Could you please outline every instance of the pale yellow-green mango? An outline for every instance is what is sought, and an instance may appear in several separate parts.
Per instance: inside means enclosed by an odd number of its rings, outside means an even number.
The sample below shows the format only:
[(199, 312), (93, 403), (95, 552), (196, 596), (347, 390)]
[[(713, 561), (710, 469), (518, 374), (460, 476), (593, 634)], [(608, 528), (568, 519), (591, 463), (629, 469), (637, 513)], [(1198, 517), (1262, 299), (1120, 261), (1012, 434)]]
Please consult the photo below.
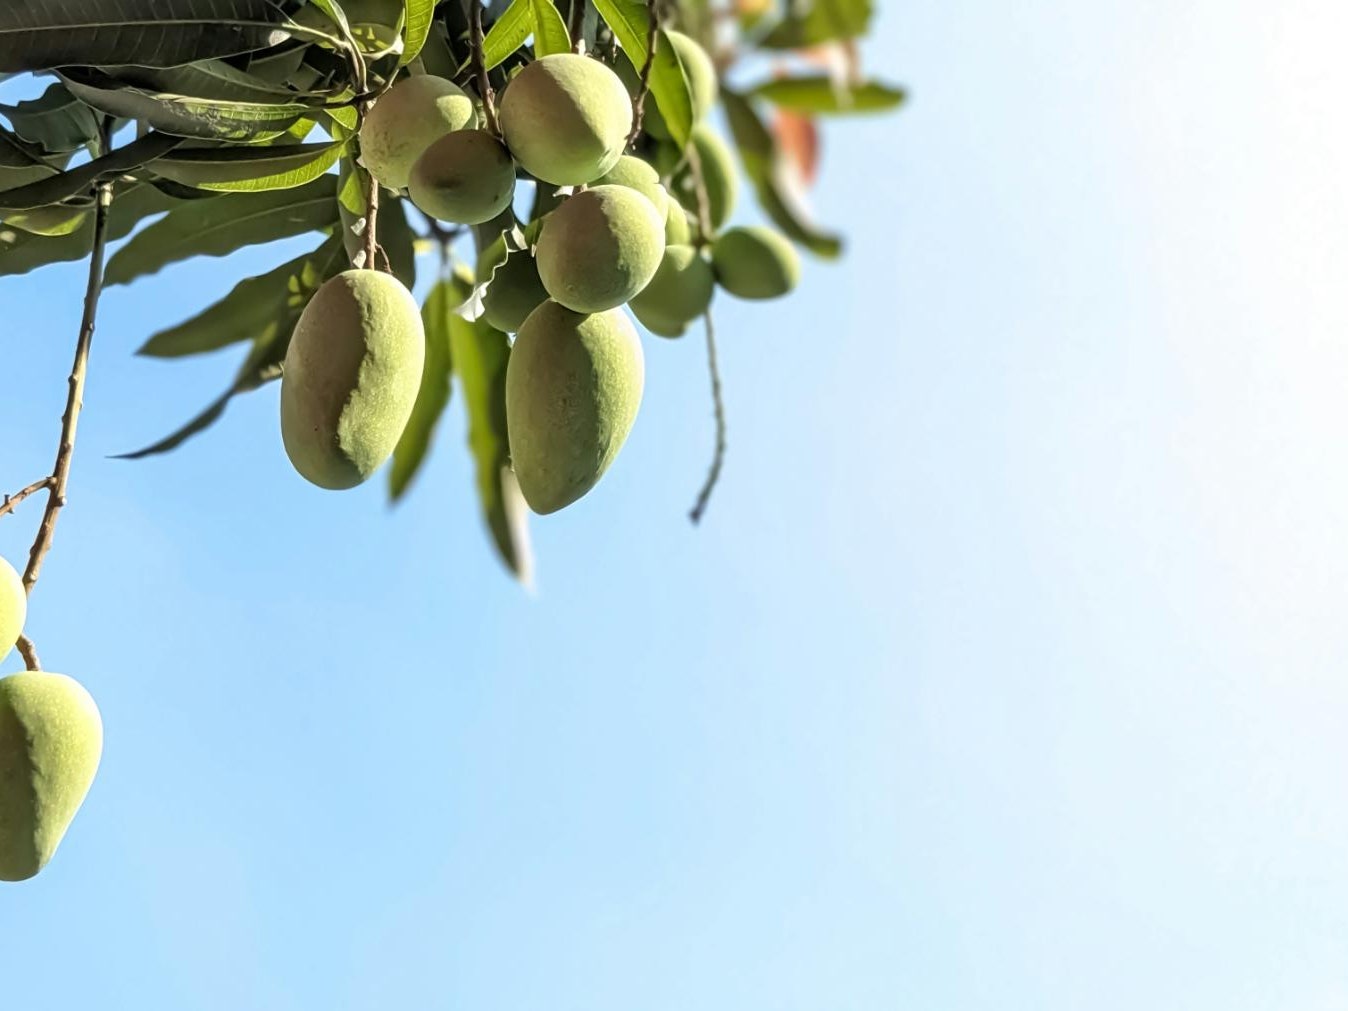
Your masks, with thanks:
[(19, 881), (33, 877), (50, 861), (88, 792), (100, 762), (103, 735), (101, 719), (93, 699), (77, 681), (62, 674), (28, 671), (0, 679), (0, 880)]
[(473, 99), (450, 80), (429, 75), (417, 75), (400, 80), (386, 93), (378, 98), (361, 125), (360, 138), (361, 162), (383, 186), (396, 190), (405, 189), (413, 165), (427, 147), (448, 133), (474, 126), (477, 114)]
[(665, 317), (654, 311), (644, 311), (636, 306), (630, 306), (635, 317), (647, 331), (658, 336), (673, 339), (680, 338), (686, 334), (689, 322)]
[(325, 283), (305, 307), (287, 350), (281, 385), (281, 429), (286, 452), (298, 472), (313, 484), (330, 489), (351, 488), (369, 478), (393, 451), (409, 419), (418, 392), (425, 356), (424, 329), (418, 305), (406, 288), (391, 275), (371, 270), (348, 270)]
[(498, 238), (482, 252), (477, 261), (477, 283), (487, 285), (483, 298), (484, 317), (491, 326), (506, 332), (516, 333), (530, 313), (549, 297), (541, 281), (535, 259), (529, 249), (507, 250), (504, 238)]
[(707, 311), (714, 293), (715, 280), (711, 266), (698, 250), (689, 245), (669, 246), (655, 275), (647, 286), (631, 300), (632, 311), (648, 329), (663, 336), (671, 336), (666, 330), (678, 330)]
[(599, 61), (573, 53), (550, 54), (527, 65), (506, 87), (500, 106), (500, 122), (509, 149), (517, 161), (537, 179), (557, 185), (578, 185), (592, 182), (614, 166), (623, 152), (632, 123), (632, 103), (621, 81), (609, 67)]
[(537, 260), (540, 277), (551, 298), (571, 310), (586, 313), (601, 312), (623, 304), (643, 289), (656, 272), (664, 251), (664, 222), (649, 200), (625, 186), (605, 185), (587, 189), (572, 196), (546, 218), (537, 244)]
[(431, 144), (415, 162), (409, 175), (408, 186), (411, 200), (421, 211), (439, 220), (460, 224), (481, 224), (499, 215), (511, 205), (515, 184), (515, 169), (513, 161), (503, 145), (486, 131), (470, 129), (452, 132)]
[(704, 124), (694, 128), (686, 162), (672, 178), (671, 186), (674, 197), (696, 217), (700, 214), (698, 196), (692, 162), (695, 156), (705, 183), (710, 223), (714, 231), (723, 227), (733, 212), (738, 199), (739, 179), (734, 157), (726, 143), (716, 131)]
[(679, 245), (691, 244), (693, 232), (688, 213), (679, 202), (671, 198), (667, 203), (667, 211), (665, 229), (666, 246)]
[(10, 651), (22, 633), (27, 611), (27, 596), (20, 575), (7, 560), (0, 558), (0, 659), (4, 658)]
[(712, 248), (712, 260), (716, 279), (727, 292), (743, 299), (768, 299), (782, 296), (791, 291), (799, 281), (801, 266), (798, 253), (786, 237), (773, 229), (758, 226), (729, 229), (716, 239)]
[(630, 432), (640, 404), (644, 383), (644, 360), (639, 339), (631, 322), (620, 309), (585, 316), (548, 301), (539, 306), (521, 326), (509, 359), (506, 378), (507, 427), (513, 467), (523, 496), (533, 512), (544, 514), (555, 512), (585, 495), (606, 472)]
[(623, 155), (615, 166), (596, 181), (596, 185), (612, 184), (625, 186), (638, 192), (649, 199), (659, 214), (667, 214), (669, 197), (655, 168), (642, 159), (632, 155)]

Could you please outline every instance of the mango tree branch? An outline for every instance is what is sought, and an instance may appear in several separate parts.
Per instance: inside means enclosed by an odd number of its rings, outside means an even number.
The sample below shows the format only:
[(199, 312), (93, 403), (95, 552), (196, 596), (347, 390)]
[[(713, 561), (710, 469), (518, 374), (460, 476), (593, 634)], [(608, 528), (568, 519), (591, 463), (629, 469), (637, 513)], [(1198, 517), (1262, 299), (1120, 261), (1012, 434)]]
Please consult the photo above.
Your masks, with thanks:
[(482, 21), (482, 5), (480, 0), (467, 0), (469, 7), (471, 54), (481, 100), (486, 128), (493, 135), (499, 138), (501, 133), (496, 111), (493, 92), (490, 83), (483, 51), (484, 37)]
[[(43, 562), (52, 545), (56, 523), (61, 509), (66, 505), (68, 483), (79, 418), (82, 409), (88, 362), (103, 279), (107, 236), (107, 220), (112, 198), (112, 182), (100, 180), (95, 187), (96, 204), (93, 241), (90, 257), (82, 319), (71, 372), (68, 379), (68, 389), (59, 442), (53, 470), (47, 485), (48, 494), (45, 507), (22, 579), (26, 592), (30, 595), (39, 577)], [(26, 637), (20, 637), (17, 645), (29, 669), (41, 669), (33, 643)], [(106, 118), (100, 125), (101, 153), (110, 151), (110, 127)]]
[(6, 515), (14, 511), (21, 502), (29, 496), (50, 486), (52, 482), (51, 476), (49, 475), (12, 494), (6, 494), (0, 504), (0, 516)]
[(644, 106), (650, 94), (650, 78), (659, 40), (660, 16), (657, 0), (647, 0), (646, 4), (649, 24), (647, 38), (647, 50), (646, 57), (640, 72), (639, 90), (633, 100), (633, 125), (628, 140), (628, 146), (634, 145), (639, 137), (642, 130), (644, 117)]

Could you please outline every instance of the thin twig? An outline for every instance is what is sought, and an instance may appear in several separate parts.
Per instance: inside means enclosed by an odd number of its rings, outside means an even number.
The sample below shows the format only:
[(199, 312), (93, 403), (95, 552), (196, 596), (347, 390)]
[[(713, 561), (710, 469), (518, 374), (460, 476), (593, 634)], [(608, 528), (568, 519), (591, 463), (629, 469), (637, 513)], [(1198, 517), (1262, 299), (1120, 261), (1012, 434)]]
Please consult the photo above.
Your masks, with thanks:
[(486, 68), (483, 50), (482, 6), (479, 0), (467, 0), (469, 6), (470, 28), (470, 43), (473, 63), (478, 84), (478, 88), (483, 105), (485, 124), (488, 131), (495, 136), (500, 137), (500, 129), (495, 108), (494, 97)]
[(709, 308), (704, 318), (709, 369), (716, 426), (716, 439), (713, 460), (704, 484), (689, 515), (695, 525), (700, 522), (721, 474), (727, 445), (726, 434), (726, 424), (712, 313)]
[(0, 504), (0, 516), (6, 515), (14, 511), (24, 499), (37, 492), (49, 487), (53, 481), (49, 475), (12, 494), (6, 494)]
[[(30, 596), (39, 577), (43, 562), (52, 545), (57, 519), (67, 500), (68, 482), (79, 418), (82, 409), (88, 362), (103, 279), (107, 234), (107, 221), (112, 198), (112, 182), (100, 181), (95, 187), (96, 205), (93, 240), (81, 323), (68, 385), (66, 405), (62, 418), (61, 436), (49, 484), (46, 504), (23, 576), (24, 589)], [(41, 669), (32, 641), (22, 637), (17, 645), (30, 669)], [(107, 153), (111, 148), (109, 120), (105, 119), (100, 124), (100, 153)]]
[(584, 19), (587, 0), (571, 0), (568, 22), (568, 33), (572, 41), (573, 52), (579, 54), (584, 52)]
[(697, 221), (700, 245), (710, 243), (714, 237), (714, 229), (711, 219), (710, 200), (705, 181), (700, 153), (695, 143), (690, 142), (685, 151), (685, 155), (694, 184), (697, 207)]
[[(377, 230), (380, 195), (378, 181), (372, 171), (367, 171), (368, 183), (365, 194), (366, 200), (365, 228), (364, 237), (365, 242), (363, 267), (372, 270), (378, 270), (377, 257), (379, 249)], [(369, 105), (364, 110), (368, 113)]]
[(633, 125), (628, 140), (628, 147), (635, 144), (642, 130), (644, 117), (644, 105), (649, 95), (651, 73), (658, 46), (660, 25), (660, 17), (657, 0), (646, 0), (649, 24), (647, 38), (647, 51), (645, 60), (641, 69), (639, 88), (633, 100)]

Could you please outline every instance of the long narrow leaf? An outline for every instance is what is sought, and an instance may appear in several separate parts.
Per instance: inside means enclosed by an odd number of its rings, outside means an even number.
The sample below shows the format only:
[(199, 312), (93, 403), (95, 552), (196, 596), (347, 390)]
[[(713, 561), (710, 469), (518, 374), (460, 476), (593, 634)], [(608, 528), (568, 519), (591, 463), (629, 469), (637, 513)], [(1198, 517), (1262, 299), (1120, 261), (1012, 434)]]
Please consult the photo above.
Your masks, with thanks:
[(315, 143), (276, 148), (243, 147), (182, 150), (156, 161), (152, 167), (157, 175), (182, 184), (202, 189), (232, 192), (253, 192), (293, 188), (309, 182), (326, 173), (337, 161), (346, 145), (339, 143)]
[(572, 44), (563, 18), (552, 0), (530, 0), (535, 52), (537, 57), (568, 52)]
[(533, 30), (532, 0), (511, 0), (509, 5), (488, 31), (483, 41), (483, 60), (487, 70), (491, 70), (506, 60), (523, 45)]
[(155, 133), (151, 133), (92, 161), (61, 173), (17, 188), (0, 192), (0, 210), (27, 210), (57, 203), (90, 189), (96, 180), (126, 173), (142, 167), (172, 150), (182, 142), (180, 138)]
[(403, 497), (425, 460), (438, 422), (450, 398), (451, 359), (450, 332), (455, 310), (469, 295), (472, 287), (460, 281), (442, 280), (433, 288), (422, 307), (426, 344), (425, 364), (413, 412), (395, 449), (389, 472), (390, 499), (396, 502)]

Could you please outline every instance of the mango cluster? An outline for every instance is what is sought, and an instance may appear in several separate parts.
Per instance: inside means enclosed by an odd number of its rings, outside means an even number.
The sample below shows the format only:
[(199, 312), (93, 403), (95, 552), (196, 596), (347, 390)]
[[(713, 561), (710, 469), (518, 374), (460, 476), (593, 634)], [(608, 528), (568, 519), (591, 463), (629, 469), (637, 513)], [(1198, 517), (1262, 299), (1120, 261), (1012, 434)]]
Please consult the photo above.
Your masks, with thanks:
[[(786, 294), (798, 280), (799, 262), (789, 241), (770, 229), (726, 227), (738, 196), (736, 165), (723, 139), (704, 122), (719, 88), (711, 59), (689, 36), (667, 33), (688, 76), (695, 124), (689, 144), (679, 150), (653, 101), (646, 101), (642, 142), (632, 147), (635, 75), (580, 54), (558, 53), (529, 62), (509, 81), (500, 98), (496, 132), (475, 98), (449, 80), (423, 75), (405, 78), (376, 100), (360, 130), (360, 160), (383, 187), (404, 193), (428, 218), (473, 229), (478, 242), (476, 270), (481, 314), (495, 328), (515, 335), (506, 376), (506, 414), (512, 465), (527, 504), (538, 513), (553, 513), (585, 495), (604, 475), (632, 429), (644, 387), (644, 361), (640, 341), (624, 306), (652, 333), (675, 338), (708, 310), (717, 287), (751, 300)], [(282, 434), (289, 458), (304, 477), (324, 488), (348, 488), (366, 480), (390, 455), (411, 414), (422, 369), (425, 337), (416, 307), (397, 280), (372, 270), (351, 270), (326, 283), (304, 310), (289, 348), (282, 382)], [(533, 181), (533, 211), (523, 222), (514, 214), (518, 179)]]
[[(65, 675), (31, 670), (0, 678), (0, 881), (20, 881), (33, 877), (51, 860), (93, 782), (101, 756), (103, 735), (100, 714), (91, 696), (77, 681)], [(0, 558), (0, 660), (8, 654), (22, 633), (27, 613), (27, 594), (18, 574), (8, 562)]]

